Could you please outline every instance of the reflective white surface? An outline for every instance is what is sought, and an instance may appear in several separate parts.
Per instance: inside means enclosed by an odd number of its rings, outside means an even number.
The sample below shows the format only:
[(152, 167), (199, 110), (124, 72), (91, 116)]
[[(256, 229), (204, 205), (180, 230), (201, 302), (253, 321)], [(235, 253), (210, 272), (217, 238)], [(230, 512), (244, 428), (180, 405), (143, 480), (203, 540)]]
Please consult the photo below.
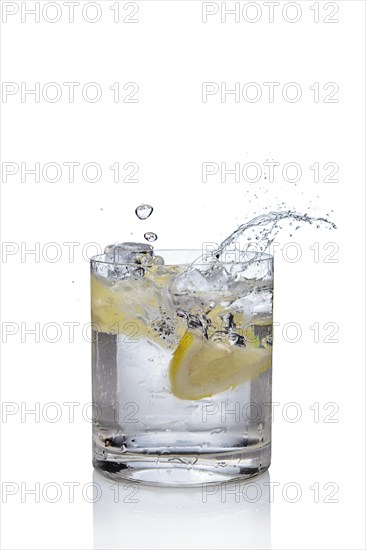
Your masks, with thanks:
[(271, 529), (269, 489), (269, 472), (246, 482), (234, 482), (197, 488), (157, 488), (128, 483), (117, 485), (94, 471), (93, 481), (100, 489), (100, 498), (93, 506), (94, 548), (99, 550), (107, 548), (120, 549), (138, 549), (142, 548), (161, 549), (183, 549), (190, 548), (213, 549), (264, 549), (271, 549)]

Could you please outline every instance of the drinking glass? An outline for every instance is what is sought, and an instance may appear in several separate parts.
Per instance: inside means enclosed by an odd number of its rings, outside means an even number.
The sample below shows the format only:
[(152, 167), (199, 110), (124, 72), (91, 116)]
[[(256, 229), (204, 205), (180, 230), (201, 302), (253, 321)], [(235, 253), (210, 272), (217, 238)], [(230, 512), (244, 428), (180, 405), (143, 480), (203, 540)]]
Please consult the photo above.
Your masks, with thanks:
[(152, 252), (152, 247), (146, 245), (140, 254), (120, 254), (113, 248), (91, 259), (91, 291), (93, 334), (92, 352), (93, 416), (93, 464), (102, 474), (116, 481), (127, 480), (152, 484), (187, 486), (247, 478), (265, 471), (270, 465), (271, 438), (272, 310), (273, 286), (273, 258), (266, 254), (235, 257), (228, 255), (208, 262), (199, 250), (168, 250)]

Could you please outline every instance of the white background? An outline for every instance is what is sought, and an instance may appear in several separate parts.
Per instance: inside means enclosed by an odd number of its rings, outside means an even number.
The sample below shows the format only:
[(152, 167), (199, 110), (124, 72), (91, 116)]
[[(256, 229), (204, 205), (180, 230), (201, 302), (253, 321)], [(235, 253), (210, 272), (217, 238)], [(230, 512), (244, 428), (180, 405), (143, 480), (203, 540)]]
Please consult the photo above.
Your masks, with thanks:
[[(40, 100), (20, 92), (2, 96), (3, 139), (2, 228), (2, 350), (2, 486), (3, 492), (2, 543), (4, 548), (191, 548), (364, 549), (363, 531), (364, 513), (364, 263), (364, 1), (279, 3), (271, 23), (265, 2), (240, 2), (240, 22), (232, 15), (221, 23), (221, 3), (211, 3), (212, 15), (202, 22), (203, 4), (198, 1), (138, 1), (137, 23), (122, 22), (136, 7), (119, 1), (120, 21), (113, 22), (117, 2), (99, 1), (100, 20), (91, 24), (97, 12), (80, 0), (73, 23), (69, 22), (69, 8), (62, 2), (53, 2), (37, 21), (23, 10), (34, 8), (34, 2), (2, 2), (2, 81), (29, 89), (40, 83)], [(85, 328), (89, 320), (89, 270), (87, 258), (109, 242), (143, 239), (144, 231), (156, 231), (160, 248), (200, 248), (204, 241), (219, 242), (242, 223), (263, 212), (290, 208), (320, 216), (328, 214), (337, 225), (335, 232), (317, 231), (312, 227), (295, 236), (302, 255), (297, 262), (288, 261), (279, 247), (276, 257), (274, 388), (273, 460), (269, 473), (275, 497), (268, 496), (268, 474), (256, 480), (259, 500), (237, 484), (235, 495), (218, 488), (215, 494), (204, 495), (201, 490), (169, 490), (140, 488), (131, 498), (132, 488), (123, 486), (115, 504), (110, 484), (93, 473), (91, 463), (91, 426), (87, 416), (91, 399), (90, 348)], [(259, 182), (235, 181), (232, 175), (221, 183), (219, 173), (202, 182), (202, 163), (259, 163), (269, 161), (300, 164), (303, 176), (297, 184), (285, 181), (280, 172), (272, 183), (264, 171)], [(215, 94), (202, 101), (202, 82), (226, 83), (227, 88), (254, 82), (264, 95), (256, 102)], [(41, 167), (53, 161), (63, 167), (61, 180), (54, 182), (21, 173), (21, 162), (29, 169), (38, 161)], [(137, 182), (114, 182), (110, 166), (118, 162), (122, 168), (127, 163), (138, 164)], [(316, 183), (310, 167), (316, 162), (338, 164), (337, 182), (325, 183), (323, 169)], [(133, 89), (123, 90), (124, 83), (138, 83), (137, 103), (114, 102), (111, 86), (118, 81), (122, 98)], [(95, 104), (82, 98), (81, 88), (96, 81), (103, 95)], [(141, 201), (154, 205), (154, 212), (147, 222), (138, 221), (133, 211)], [(98, 182), (83, 179), (81, 168), (92, 161), (103, 170)], [(284, 100), (283, 86), (295, 81), (303, 94), (297, 103)], [(42, 96), (45, 84), (55, 81), (63, 95), (56, 103)], [(327, 82), (338, 84), (337, 102), (325, 103)], [(323, 248), (331, 241), (339, 249), (330, 263)], [(64, 82), (77, 82), (74, 103), (70, 102)], [(73, 183), (69, 181), (65, 162), (78, 162)], [(330, 332), (325, 323), (337, 324), (336, 342), (327, 342)], [(278, 82), (273, 102), (269, 102), (267, 82)], [(319, 102), (314, 101), (313, 84), (319, 82)], [(313, 323), (320, 323), (319, 341), (315, 342)], [(75, 497), (70, 499), (67, 483), (75, 483)], [(66, 403), (76, 403), (73, 422)], [(75, 322), (73, 342), (66, 323)], [(17, 173), (3, 178), (11, 163)], [(26, 410), (39, 407), (39, 415), (26, 414)], [(314, 243), (319, 243), (319, 258), (314, 255)], [(35, 327), (40, 337), (25, 332)], [(286, 234), (281, 246), (293, 240)], [(93, 480), (97, 503), (93, 504)], [(318, 7), (319, 23), (313, 22)], [(339, 22), (324, 22), (326, 16)], [(56, 412), (62, 418), (51, 422)]]

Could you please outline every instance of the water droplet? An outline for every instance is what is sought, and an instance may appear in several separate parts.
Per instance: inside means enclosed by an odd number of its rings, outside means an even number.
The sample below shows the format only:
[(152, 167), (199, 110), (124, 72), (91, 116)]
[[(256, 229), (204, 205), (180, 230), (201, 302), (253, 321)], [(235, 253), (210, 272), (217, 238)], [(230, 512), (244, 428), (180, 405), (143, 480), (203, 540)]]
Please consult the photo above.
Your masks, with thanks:
[(148, 232), (144, 234), (144, 238), (148, 241), (151, 242), (156, 241), (158, 237), (157, 236), (155, 233), (151, 232)]
[(136, 208), (135, 211), (136, 214), (139, 219), (144, 220), (148, 218), (152, 213), (153, 211), (153, 207), (149, 205), (145, 204), (142, 204)]

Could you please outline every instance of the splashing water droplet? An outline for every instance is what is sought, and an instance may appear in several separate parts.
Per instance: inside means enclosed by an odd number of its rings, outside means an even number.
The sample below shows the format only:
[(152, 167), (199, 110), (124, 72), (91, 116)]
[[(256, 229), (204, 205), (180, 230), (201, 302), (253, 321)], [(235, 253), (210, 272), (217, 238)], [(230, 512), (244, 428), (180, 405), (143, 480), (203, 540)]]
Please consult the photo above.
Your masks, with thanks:
[(151, 242), (156, 241), (158, 237), (157, 236), (155, 233), (151, 232), (148, 232), (144, 234), (144, 238), (148, 241)]
[(153, 211), (153, 207), (149, 205), (145, 204), (142, 204), (136, 208), (135, 211), (136, 214), (139, 219), (144, 220), (148, 218), (152, 213)]
[[(217, 261), (225, 257), (226, 251), (236, 243), (242, 248), (241, 256), (246, 262), (246, 252), (249, 248), (244, 243), (252, 238), (248, 237), (248, 233), (254, 231), (254, 242), (256, 253), (252, 258), (258, 258), (257, 254), (262, 254), (269, 251), (276, 236), (284, 232), (285, 228), (294, 223), (298, 222), (295, 228), (296, 231), (301, 227), (315, 223), (321, 227), (329, 229), (336, 229), (336, 225), (325, 217), (313, 218), (308, 215), (289, 210), (287, 211), (271, 212), (268, 214), (260, 215), (246, 223), (241, 225), (219, 245), (217, 249), (213, 252), (207, 252), (190, 265), (187, 270), (195, 268), (197, 263), (207, 263), (212, 262), (214, 257)], [(249, 261), (252, 261), (250, 256)]]

